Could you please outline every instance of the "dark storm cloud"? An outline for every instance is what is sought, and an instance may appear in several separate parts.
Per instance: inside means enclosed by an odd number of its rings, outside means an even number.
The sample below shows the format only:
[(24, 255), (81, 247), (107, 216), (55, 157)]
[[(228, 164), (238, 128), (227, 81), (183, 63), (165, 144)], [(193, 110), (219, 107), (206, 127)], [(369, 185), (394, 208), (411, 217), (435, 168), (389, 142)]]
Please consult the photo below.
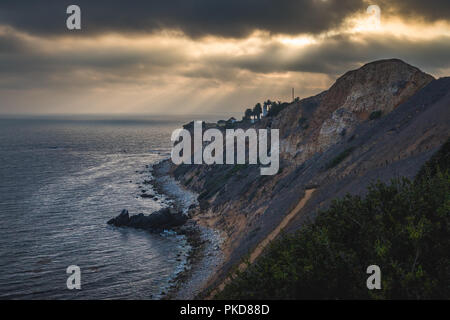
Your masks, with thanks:
[(217, 55), (206, 57), (204, 65), (199, 66), (198, 70), (191, 70), (188, 76), (212, 77), (229, 79), (234, 70), (247, 70), (253, 73), (268, 73), (299, 72), (322, 73), (335, 77), (350, 69), (359, 67), (363, 64), (371, 61), (390, 58), (398, 58), (422, 68), (428, 72), (439, 74), (440, 70), (450, 69), (450, 37), (442, 36), (428, 40), (414, 41), (401, 37), (389, 36), (381, 37), (374, 35), (368, 35), (362, 38), (355, 39), (348, 35), (338, 35), (324, 39), (318, 43), (299, 48), (292, 48), (278, 42), (271, 43), (265, 46), (257, 53), (237, 56)]
[[(303, 1), (235, 1), (221, 2), (216, 0), (176, 1), (172, 3), (143, 1), (128, 7), (118, 1), (77, 1), (82, 8), (82, 33), (70, 33), (65, 26), (65, 7), (73, 2), (57, 1), (26, 1), (16, 2), (0, 0), (0, 93), (1, 97), (0, 110), (14, 109), (18, 100), (46, 109), (47, 101), (38, 103), (33, 93), (41, 90), (45, 97), (59, 96), (54, 105), (66, 101), (71, 92), (83, 92), (83, 98), (93, 91), (104, 93), (93, 100), (105, 106), (128, 89), (143, 88), (143, 96), (150, 92), (156, 96), (171, 96), (174, 91), (183, 93), (178, 96), (189, 102), (202, 100), (213, 101), (210, 97), (222, 96), (225, 106), (240, 102), (241, 95), (253, 99), (261, 93), (275, 97), (295, 83), (310, 94), (326, 88), (337, 76), (370, 61), (388, 58), (399, 58), (434, 75), (447, 75), (450, 68), (450, 39), (447, 30), (436, 27), (437, 33), (428, 37), (410, 37), (420, 26), (401, 36), (396, 36), (394, 31), (387, 33), (353, 33), (344, 27), (328, 36), (324, 34), (305, 38), (314, 42), (297, 45), (284, 37), (271, 37), (264, 33), (241, 39), (203, 39), (195, 38), (207, 35), (230, 37), (243, 37), (256, 29), (288, 34), (317, 33), (338, 26), (345, 17), (359, 10), (364, 13), (368, 2), (356, 1), (307, 0)], [(399, 1), (380, 3), (382, 18), (400, 13), (405, 17), (414, 17), (434, 21), (448, 17), (448, 2), (428, 1), (427, 8), (417, 1), (411, 1), (409, 8)], [(191, 39), (168, 32), (151, 36), (133, 33), (156, 31), (168, 28), (177, 28), (195, 39)], [(107, 32), (117, 32), (122, 34), (92, 37)], [(176, 108), (182, 103), (167, 102), (167, 106)], [(104, 97), (114, 96), (110, 101)], [(205, 95), (199, 94), (204, 89)]]
[(419, 18), (427, 21), (450, 20), (450, 0), (382, 0), (378, 0), (373, 3), (379, 5), (383, 15), (383, 12), (394, 15), (410, 18)]
[(13, 53), (17, 54), (18, 53), (25, 53), (29, 48), (27, 44), (16, 37), (11, 33), (9, 34), (0, 35), (0, 54)]
[(315, 33), (325, 31), (337, 26), (349, 15), (366, 7), (363, 1), (359, 0), (209, 0), (124, 1), (112, 0), (43, 1), (27, 0), (21, 1), (1, 0), (0, 5), (0, 24), (5, 24), (31, 33), (52, 34), (68, 33), (65, 23), (67, 17), (66, 9), (69, 4), (76, 4), (81, 7), (82, 17), (82, 34), (110, 32), (150, 32), (162, 29), (177, 29), (192, 37), (197, 37), (207, 35), (215, 35), (227, 37), (242, 37), (257, 29), (265, 30), (274, 33), (296, 34), (301, 33)]
[(356, 68), (367, 62), (387, 58), (399, 58), (424, 70), (433, 74), (440, 74), (440, 71), (450, 68), (450, 37), (440, 36), (427, 40), (416, 41), (403, 37), (388, 35), (381, 37), (371, 34), (355, 38), (351, 35), (345, 34), (322, 38), (319, 42), (302, 46), (291, 46), (272, 39), (260, 43), (251, 54), (204, 53), (198, 57), (188, 50), (178, 50), (179, 44), (164, 45), (155, 43), (152, 47), (141, 48), (137, 47), (129, 48), (124, 44), (117, 46), (97, 46), (93, 43), (79, 47), (61, 49), (56, 39), (43, 45), (14, 33), (0, 35), (0, 87), (4, 88), (59, 87), (65, 86), (120, 83), (139, 83), (144, 78), (162, 74), (175, 75), (193, 79), (207, 79), (211, 81), (232, 83), (242, 76), (251, 81), (252, 74), (263, 74), (293, 72), (305, 72), (329, 75), (333, 78), (352, 68)]
[(186, 54), (172, 46), (157, 46), (143, 49), (135, 48), (127, 48), (123, 46), (97, 46), (93, 43), (64, 48), (56, 39), (48, 43), (24, 37), (16, 32), (0, 33), (0, 88), (19, 89), (24, 89), (40, 87), (87, 86), (97, 83), (137, 83), (146, 75), (155, 74), (169, 70), (186, 61)]
[[(1, 0), (0, 5), (0, 23), (33, 33), (54, 34), (68, 33), (65, 23), (67, 17), (66, 8), (71, 4), (80, 5), (82, 13), (82, 31), (77, 34), (86, 34), (110, 32), (150, 32), (163, 29), (178, 29), (192, 37), (211, 35), (230, 37), (243, 37), (257, 29), (264, 30), (274, 33), (294, 34), (305, 33), (319, 33), (336, 27), (347, 17), (356, 12), (363, 12), (370, 2), (362, 0), (201, 0), (168, 0), (164, 1), (142, 0), (133, 1), (107, 0), (76, 0), (40, 0)], [(450, 0), (379, 0), (373, 2), (381, 7), (382, 15), (393, 14), (406, 17), (418, 17), (427, 20), (450, 20)]]

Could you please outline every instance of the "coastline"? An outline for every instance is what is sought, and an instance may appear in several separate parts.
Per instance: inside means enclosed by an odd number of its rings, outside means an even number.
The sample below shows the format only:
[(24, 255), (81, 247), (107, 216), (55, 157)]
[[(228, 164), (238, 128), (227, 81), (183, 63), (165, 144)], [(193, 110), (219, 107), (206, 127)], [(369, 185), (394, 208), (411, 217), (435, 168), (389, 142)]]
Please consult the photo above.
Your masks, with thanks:
[(201, 225), (191, 217), (190, 211), (198, 207), (197, 194), (185, 188), (173, 177), (169, 174), (169, 163), (167, 159), (151, 166), (151, 172), (153, 175), (153, 186), (159, 193), (163, 194), (173, 200), (173, 205), (189, 217), (186, 223), (182, 226), (174, 228), (175, 233), (185, 236), (190, 248), (188, 253), (186, 266), (171, 280), (171, 284), (166, 293), (162, 293), (162, 299), (173, 299), (180, 300), (195, 299), (202, 291), (211, 277), (223, 260), (223, 254), (221, 248), (223, 240), (219, 231)]

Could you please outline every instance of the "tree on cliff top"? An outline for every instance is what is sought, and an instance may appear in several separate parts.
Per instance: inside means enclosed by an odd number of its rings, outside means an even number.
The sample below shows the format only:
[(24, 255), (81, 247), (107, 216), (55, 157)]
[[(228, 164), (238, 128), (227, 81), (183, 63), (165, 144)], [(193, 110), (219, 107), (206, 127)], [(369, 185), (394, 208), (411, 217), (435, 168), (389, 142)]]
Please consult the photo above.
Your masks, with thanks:
[(260, 103), (257, 103), (254, 108), (253, 110), (253, 114), (257, 116), (257, 117), (259, 121), (262, 111), (262, 107)]
[(244, 120), (250, 120), (250, 119), (253, 114), (253, 113), (252, 109), (248, 108), (249, 109), (246, 109), (244, 116)]

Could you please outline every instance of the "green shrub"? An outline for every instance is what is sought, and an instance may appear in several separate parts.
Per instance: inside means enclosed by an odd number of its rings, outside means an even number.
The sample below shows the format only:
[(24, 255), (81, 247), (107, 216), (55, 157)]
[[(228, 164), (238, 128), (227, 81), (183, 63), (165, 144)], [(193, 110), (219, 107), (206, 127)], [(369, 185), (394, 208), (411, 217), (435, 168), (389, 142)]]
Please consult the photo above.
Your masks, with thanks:
[(420, 170), (417, 175), (417, 179), (421, 179), (429, 175), (435, 175), (438, 169), (444, 170), (446, 169), (450, 169), (450, 137), (443, 145), (438, 152), (436, 152), (424, 166)]
[(289, 106), (289, 103), (283, 102), (285, 103), (274, 103), (272, 104), (267, 116), (270, 117), (274, 117), (276, 116), (283, 110), (288, 106)]
[(382, 115), (382, 111), (380, 110), (376, 110), (378, 111), (374, 111), (370, 114), (369, 118), (370, 120), (374, 120), (380, 118)]

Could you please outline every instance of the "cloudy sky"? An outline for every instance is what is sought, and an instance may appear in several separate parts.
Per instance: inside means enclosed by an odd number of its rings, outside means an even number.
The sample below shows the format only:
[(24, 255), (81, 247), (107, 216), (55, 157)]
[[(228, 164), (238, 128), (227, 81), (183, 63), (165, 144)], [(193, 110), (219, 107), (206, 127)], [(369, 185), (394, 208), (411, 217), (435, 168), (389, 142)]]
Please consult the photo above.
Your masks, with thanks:
[[(168, 0), (162, 1), (70, 0), (0, 0), (0, 113), (18, 114), (27, 113), (99, 113), (118, 114), (123, 113), (174, 114), (239, 112), (259, 101), (268, 99), (285, 101), (290, 100), (291, 88), (295, 88), (296, 96), (307, 97), (328, 88), (338, 76), (367, 62), (387, 58), (399, 58), (437, 77), (450, 76), (450, 0), (226, 0)], [(81, 9), (81, 30), (68, 30), (66, 26), (66, 7), (76, 3)], [(370, 5), (377, 5), (380, 9), (379, 16), (376, 9), (367, 10)]]

